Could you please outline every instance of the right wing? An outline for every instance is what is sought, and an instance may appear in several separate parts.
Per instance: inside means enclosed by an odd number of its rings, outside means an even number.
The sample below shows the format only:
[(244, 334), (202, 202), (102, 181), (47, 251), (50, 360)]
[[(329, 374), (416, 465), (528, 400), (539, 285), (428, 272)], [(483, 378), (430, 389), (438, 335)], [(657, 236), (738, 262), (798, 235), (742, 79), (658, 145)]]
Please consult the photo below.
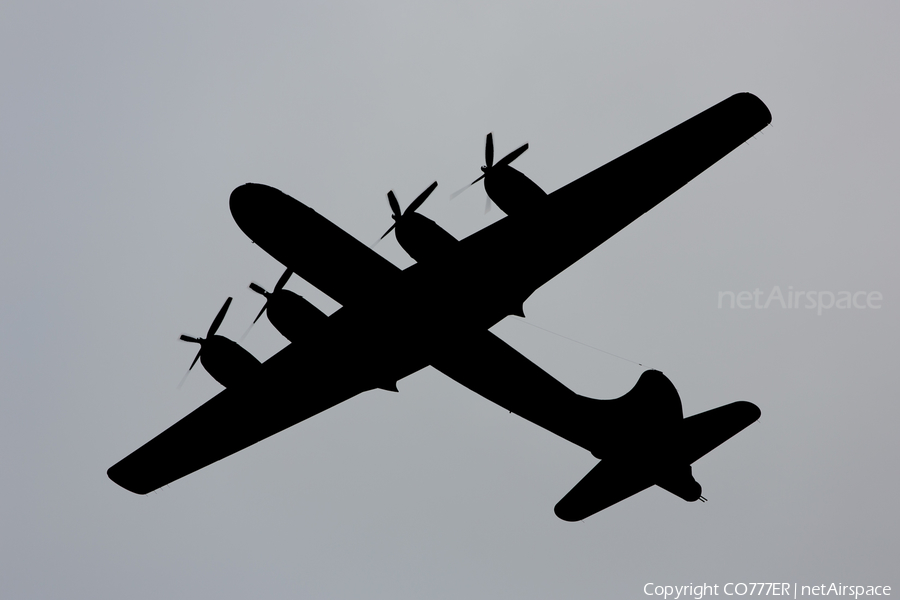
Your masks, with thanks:
[(552, 193), (534, 210), (516, 214), (495, 223), (461, 241), (459, 245), (459, 259), (468, 273), (478, 273), (482, 263), (501, 266), (485, 276), (485, 282), (496, 282), (497, 289), (516, 289), (520, 295), (527, 296), (654, 207), (757, 133), (771, 122), (771, 113), (760, 99), (750, 93), (739, 93), (723, 101)]

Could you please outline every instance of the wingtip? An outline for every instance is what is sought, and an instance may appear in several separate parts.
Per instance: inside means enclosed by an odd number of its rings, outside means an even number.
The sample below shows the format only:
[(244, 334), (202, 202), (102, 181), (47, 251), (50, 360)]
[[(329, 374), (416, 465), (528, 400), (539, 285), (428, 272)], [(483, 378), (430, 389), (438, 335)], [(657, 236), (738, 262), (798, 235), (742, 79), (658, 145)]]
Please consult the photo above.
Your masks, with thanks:
[(749, 113), (755, 113), (759, 121), (763, 124), (761, 128), (770, 125), (772, 121), (772, 115), (770, 110), (766, 104), (757, 96), (750, 92), (741, 92), (731, 97), (735, 100), (745, 105), (745, 110)]
[(567, 506), (565, 506), (564, 500), (562, 500), (556, 504), (554, 508), (554, 514), (560, 519), (567, 522), (577, 522), (584, 519), (583, 517), (575, 514), (571, 511), (567, 510)]
[(131, 480), (127, 477), (127, 473), (122, 466), (122, 461), (107, 469), (107, 475), (111, 481), (126, 490), (139, 495), (145, 495), (153, 491), (153, 489), (146, 489), (139, 485), (139, 482)]
[(748, 401), (738, 401), (733, 404), (741, 409), (749, 422), (754, 422), (760, 419), (761, 415), (761, 409), (753, 403)]

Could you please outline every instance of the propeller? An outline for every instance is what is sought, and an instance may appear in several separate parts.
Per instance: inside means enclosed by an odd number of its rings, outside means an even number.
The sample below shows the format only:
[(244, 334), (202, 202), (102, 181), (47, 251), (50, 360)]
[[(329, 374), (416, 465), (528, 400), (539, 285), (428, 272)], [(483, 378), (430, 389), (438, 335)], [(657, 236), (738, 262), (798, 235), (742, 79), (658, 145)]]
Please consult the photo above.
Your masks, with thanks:
[(221, 324), (228, 309), (232, 301), (232, 297), (229, 296), (213, 321), (207, 333), (206, 338), (197, 338), (185, 335), (180, 335), (180, 340), (187, 342), (200, 344), (201, 347), (188, 370), (189, 372), (191, 370), (201, 356), (205, 342), (215, 334)]
[(406, 210), (401, 212), (399, 204), (393, 192), (389, 191), (387, 195), (392, 212), (392, 217), (395, 222), (379, 239), (386, 237), (407, 214), (413, 213), (419, 208), (439, 184), (435, 181), (424, 191), (408, 206)]
[(256, 283), (252, 283), (249, 285), (250, 289), (266, 298), (266, 301), (256, 318), (254, 319), (253, 323), (254, 325), (266, 310), (271, 296), (281, 290), (285, 285), (289, 279), (292, 273), (291, 269), (287, 268), (277, 282), (272, 292), (268, 292)]
[[(488, 133), (486, 137), (485, 152), (485, 165), (481, 167), (482, 175), (469, 184), (452, 194), (450, 198), (454, 198), (473, 185), (485, 177), (493, 168), (508, 165), (528, 149), (528, 142), (506, 155), (495, 164), (493, 163), (494, 151), (492, 133)], [(485, 212), (489, 211), (490, 204), (489, 201)]]

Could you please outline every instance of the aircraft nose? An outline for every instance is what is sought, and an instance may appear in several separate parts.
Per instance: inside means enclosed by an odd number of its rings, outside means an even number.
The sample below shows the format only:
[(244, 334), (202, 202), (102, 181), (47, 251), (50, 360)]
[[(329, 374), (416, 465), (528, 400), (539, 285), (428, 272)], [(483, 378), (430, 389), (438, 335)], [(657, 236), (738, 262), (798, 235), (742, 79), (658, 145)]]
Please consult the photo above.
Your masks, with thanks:
[(272, 209), (274, 201), (282, 196), (281, 192), (267, 185), (254, 183), (247, 183), (234, 189), (230, 197), (230, 210), (235, 221), (244, 232), (252, 238), (257, 226), (264, 215)]
[(263, 217), (269, 204), (265, 201), (273, 196), (272, 192), (278, 192), (274, 188), (261, 184), (247, 183), (234, 189), (230, 197), (230, 208), (233, 218), (238, 226), (253, 240), (258, 232), (260, 221)]
[(252, 203), (252, 199), (260, 185), (252, 183), (247, 183), (234, 189), (230, 196), (230, 209), (235, 220), (239, 220), (239, 215), (244, 214)]
[(234, 189), (230, 197), (230, 209), (235, 222), (249, 238), (259, 245), (261, 239), (272, 236), (274, 231), (281, 231), (291, 223), (296, 223), (301, 216), (297, 213), (306, 208), (299, 202), (275, 188), (267, 185), (255, 183), (247, 183)]

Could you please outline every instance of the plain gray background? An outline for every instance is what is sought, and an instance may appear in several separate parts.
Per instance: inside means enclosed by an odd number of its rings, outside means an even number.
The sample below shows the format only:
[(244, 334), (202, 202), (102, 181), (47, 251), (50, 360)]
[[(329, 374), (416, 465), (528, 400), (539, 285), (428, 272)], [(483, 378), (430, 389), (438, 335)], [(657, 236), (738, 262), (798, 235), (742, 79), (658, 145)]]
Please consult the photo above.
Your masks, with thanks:
[[(0, 7), (0, 150), (2, 289), (0, 364), (0, 594), (5, 598), (641, 598), (643, 585), (757, 581), (897, 585), (900, 486), (897, 481), (898, 229), (898, 7), (890, 2), (551, 2), (46, 3), (11, 0)], [(527, 141), (532, 146), (514, 165), (550, 192), (738, 91), (753, 91), (771, 107), (774, 124), (535, 294), (525, 305), (528, 322), (665, 372), (679, 389), (688, 415), (739, 399), (758, 403), (763, 419), (693, 467), (709, 502), (688, 504), (656, 487), (576, 525), (557, 520), (551, 508), (596, 462), (585, 452), (497, 407), (428, 368), (400, 382), (400, 394), (371, 391), (145, 498), (126, 492), (107, 480), (105, 469), (215, 394), (220, 387), (199, 367), (176, 389), (197, 348), (177, 341), (178, 334), (203, 335), (227, 295), (236, 298), (220, 332), (237, 340), (263, 302), (246, 287), (252, 279), (271, 289), (283, 268), (243, 236), (229, 216), (228, 194), (244, 181), (266, 182), (296, 197), (366, 243), (374, 243), (392, 222), (384, 193), (393, 188), (404, 207), (435, 178), (441, 185), (421, 210), (461, 239), (503, 216), (496, 208), (486, 215), (480, 183), (452, 202), (448, 194), (480, 174), (485, 133), (493, 130), (498, 157)], [(633, 385), (643, 368), (508, 319), (494, 331), (575, 390), (601, 399), (621, 395)], [(769, 290), (879, 291), (884, 297), (879, 310), (718, 309), (719, 291)], [(264, 318), (243, 344), (262, 359), (285, 344)], [(295, 276), (288, 285), (330, 313), (337, 306)], [(390, 235), (374, 249), (400, 266), (411, 263)], [(379, 353), (379, 339), (357, 342)]]

